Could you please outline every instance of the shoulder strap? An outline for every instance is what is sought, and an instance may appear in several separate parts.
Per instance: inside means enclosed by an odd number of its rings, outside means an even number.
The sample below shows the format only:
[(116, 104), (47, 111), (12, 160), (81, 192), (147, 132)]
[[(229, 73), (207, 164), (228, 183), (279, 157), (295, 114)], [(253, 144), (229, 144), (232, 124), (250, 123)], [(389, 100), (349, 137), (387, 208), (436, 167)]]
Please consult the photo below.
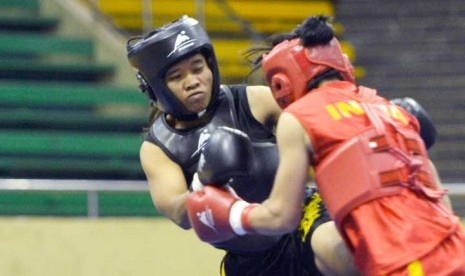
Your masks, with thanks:
[(369, 101), (373, 100), (377, 93), (376, 90), (368, 88), (363, 86), (359, 86), (358, 89), (358, 93), (359, 97), (365, 101)]
[(235, 105), (234, 100), (231, 89), (230, 90), (229, 86), (222, 84), (220, 87), (220, 88), (224, 93), (225, 94), (229, 104), (230, 108), (230, 113), (234, 128), (238, 129), (239, 127), (237, 113)]
[(361, 100), (360, 105), (361, 103), (361, 105), (365, 111), (370, 121), (371, 121), (375, 128), (377, 133), (380, 134), (384, 134), (385, 132), (385, 126), (382, 120), (377, 113), (371, 102), (375, 97), (376, 95), (376, 90), (368, 88), (363, 86), (359, 86), (359, 89), (358, 94)]

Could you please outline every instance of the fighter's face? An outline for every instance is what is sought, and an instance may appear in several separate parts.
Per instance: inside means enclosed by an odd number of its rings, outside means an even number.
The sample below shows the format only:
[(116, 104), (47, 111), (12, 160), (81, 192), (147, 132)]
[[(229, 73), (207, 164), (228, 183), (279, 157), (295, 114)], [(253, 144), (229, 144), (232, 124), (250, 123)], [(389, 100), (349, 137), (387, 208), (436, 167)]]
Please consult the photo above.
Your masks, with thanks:
[(169, 69), (165, 75), (165, 81), (167, 86), (182, 103), (188, 111), (196, 113), (205, 110), (209, 103), (212, 95), (213, 74), (208, 65), (205, 58), (202, 54), (197, 54), (193, 56), (181, 61), (169, 68)]

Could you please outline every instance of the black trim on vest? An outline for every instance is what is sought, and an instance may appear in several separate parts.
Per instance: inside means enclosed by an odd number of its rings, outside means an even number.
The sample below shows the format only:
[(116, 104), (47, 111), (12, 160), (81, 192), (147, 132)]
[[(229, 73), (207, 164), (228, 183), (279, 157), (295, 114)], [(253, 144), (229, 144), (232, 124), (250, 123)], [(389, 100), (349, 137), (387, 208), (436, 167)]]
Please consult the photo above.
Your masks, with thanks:
[(202, 143), (206, 141), (211, 133), (219, 126), (225, 126), (238, 128), (237, 112), (234, 105), (234, 101), (229, 87), (222, 85), (220, 91), (217, 106), (211, 111), (210, 120), (203, 125), (189, 130), (178, 130), (170, 126), (166, 120), (166, 116), (161, 116), (157, 118), (150, 129), (149, 136), (149, 140), (161, 148), (170, 159), (182, 167), (185, 175), (187, 184), (191, 182), (191, 178), (196, 169), (196, 166), (200, 156), (200, 151)]
[(228, 100), (229, 104), (232, 108), (230, 108), (230, 113), (234, 128), (239, 129), (239, 126), (237, 112), (236, 107), (234, 103), (234, 99), (232, 95), (232, 93), (230, 89), (227, 85), (221, 85), (221, 91), (225, 91), (224, 92)]

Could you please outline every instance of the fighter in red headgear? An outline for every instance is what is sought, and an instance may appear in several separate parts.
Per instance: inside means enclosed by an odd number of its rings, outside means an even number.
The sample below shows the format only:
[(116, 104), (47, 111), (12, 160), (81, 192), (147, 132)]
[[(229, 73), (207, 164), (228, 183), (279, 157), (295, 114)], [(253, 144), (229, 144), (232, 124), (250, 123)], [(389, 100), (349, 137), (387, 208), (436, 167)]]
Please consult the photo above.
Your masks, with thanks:
[(328, 44), (311, 47), (307, 47), (301, 43), (299, 38), (284, 41), (278, 45), (269, 53), (263, 58), (262, 67), (266, 74), (266, 78), (279, 105), (284, 109), (292, 102), (300, 98), (311, 89), (312, 83), (311, 81), (332, 69), (337, 70), (342, 76), (344, 80), (355, 83), (354, 70), (348, 58), (342, 51), (339, 41), (334, 36)]
[[(341, 46), (332, 29), (327, 29), (324, 38), (328, 42), (323, 45), (315, 43), (313, 39), (313, 32), (317, 32), (323, 28), (320, 26), (311, 26), (316, 21), (308, 20), (288, 34), (279, 34), (272, 37), (274, 47), (269, 53), (265, 54), (261, 60), (261, 65), (268, 83), (278, 104), (284, 109), (291, 103), (300, 98), (317, 85), (321, 80), (331, 76), (335, 76), (341, 79), (355, 84), (354, 68), (346, 54), (342, 52)], [(411, 98), (398, 98), (391, 101), (397, 105), (400, 106), (416, 117), (420, 124), (421, 128), (420, 134), (428, 149), (434, 144), (437, 133), (436, 129), (430, 117), (420, 104)], [(326, 20), (324, 16), (319, 18)]]
[[(309, 167), (313, 167), (317, 185), (329, 211), (353, 256), (356, 264), (363, 275), (465, 275), (465, 234), (459, 219), (441, 199), (445, 192), (439, 188), (440, 181), (430, 160), (424, 144), (419, 135), (419, 124), (414, 116), (377, 94), (376, 90), (355, 85), (352, 67), (343, 54), (325, 17), (311, 17), (291, 35), (277, 44), (271, 52), (263, 57), (263, 68), (277, 102), (285, 108), (279, 119), (276, 132), (279, 151), (279, 165), (270, 196), (260, 204), (250, 204), (229, 191), (210, 187), (198, 200), (208, 213), (213, 229), (227, 229), (232, 236), (253, 233), (272, 236), (292, 231), (299, 222), (304, 191), (307, 185)], [(213, 202), (222, 202), (216, 208)]]

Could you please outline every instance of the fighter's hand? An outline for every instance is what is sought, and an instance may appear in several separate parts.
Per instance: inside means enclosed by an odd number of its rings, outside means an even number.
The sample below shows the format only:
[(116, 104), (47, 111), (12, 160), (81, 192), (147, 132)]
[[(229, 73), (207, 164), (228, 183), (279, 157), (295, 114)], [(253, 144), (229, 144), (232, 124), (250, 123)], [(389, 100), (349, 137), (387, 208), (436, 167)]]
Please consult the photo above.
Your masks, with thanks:
[(188, 216), (192, 227), (195, 231), (197, 235), (202, 241), (210, 243), (216, 243), (228, 240), (236, 236), (254, 232), (248, 221), (248, 215), (251, 209), (257, 206), (256, 204), (251, 204), (239, 198), (229, 186), (218, 187), (212, 186), (206, 186), (199, 191), (192, 192), (188, 197), (187, 202), (187, 206)]
[(248, 175), (253, 162), (252, 145), (248, 135), (237, 129), (222, 126), (215, 130), (212, 134), (202, 151), (198, 165), (197, 171), (201, 183), (208, 185), (222, 186), (228, 183), (229, 180), (235, 177)]
[(392, 99), (391, 102), (403, 108), (408, 112), (417, 118), (420, 125), (420, 135), (424, 142), (427, 149), (431, 148), (434, 145), (437, 133), (436, 129), (430, 117), (426, 111), (417, 101), (411, 98), (407, 97), (405, 98), (400, 98)]

